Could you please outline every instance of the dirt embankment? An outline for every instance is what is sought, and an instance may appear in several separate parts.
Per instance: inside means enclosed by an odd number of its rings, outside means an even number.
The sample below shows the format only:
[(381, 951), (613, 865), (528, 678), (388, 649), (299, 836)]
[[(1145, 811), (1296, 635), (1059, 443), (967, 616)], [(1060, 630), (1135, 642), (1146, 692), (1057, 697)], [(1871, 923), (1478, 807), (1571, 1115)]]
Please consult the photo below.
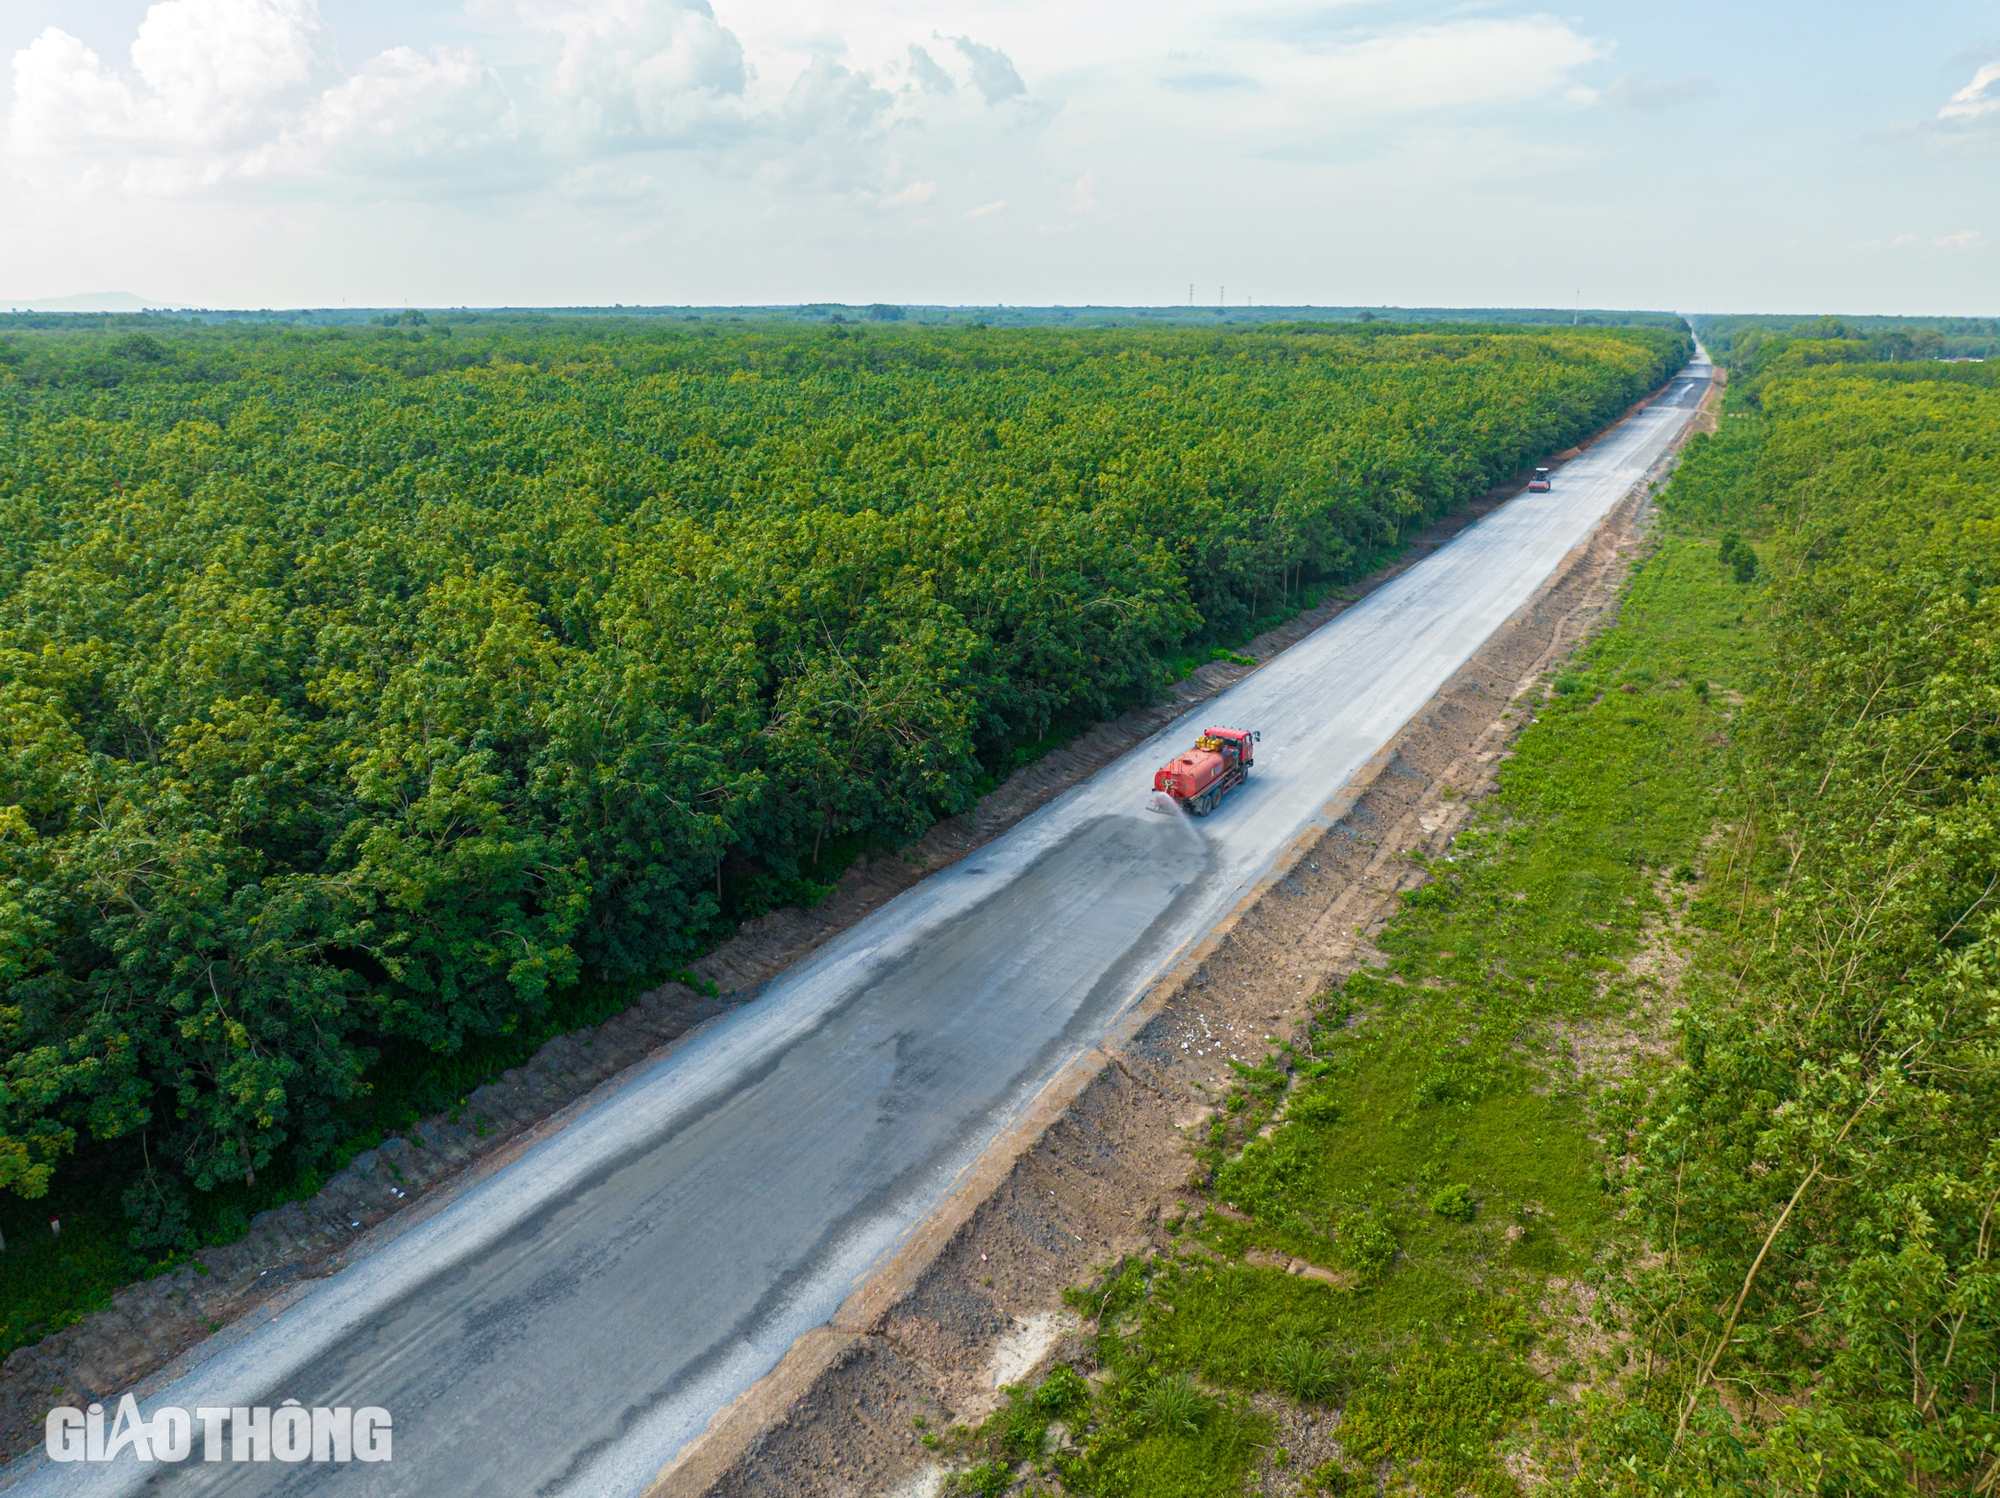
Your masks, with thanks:
[[(531, 1061), (472, 1094), (464, 1108), (431, 1118), (337, 1173), (314, 1198), (259, 1214), (244, 1239), (199, 1253), (195, 1262), (116, 1292), (111, 1306), (8, 1356), (0, 1370), (0, 1461), (40, 1444), (42, 1418), (51, 1405), (110, 1397), (163, 1373), (209, 1335), (242, 1318), (275, 1314), (310, 1286), (414, 1225), (595, 1103), (835, 935), (939, 868), (964, 857), (1256, 667), (1216, 661), (1199, 669), (1154, 706), (1127, 712), (1016, 773), (969, 812), (936, 825), (900, 857), (860, 861), (843, 875), (831, 896), (812, 910), (785, 909), (753, 922), (694, 966), (697, 974), (718, 987), (715, 999), (674, 983), (649, 992), (623, 1015), (546, 1043)], [(1318, 607), (1253, 640), (1242, 652), (1260, 664), (1296, 643), (1521, 491), (1520, 479), (1493, 489), (1414, 537), (1401, 560), (1326, 598)]]
[[(1060, 1297), (1113, 1259), (1169, 1246), (1162, 1219), (1203, 1203), (1185, 1140), (1231, 1081), (1224, 1057), (1254, 1061), (1307, 1017), (1313, 995), (1377, 955), (1370, 941), (1394, 914), (1399, 894), (1423, 880), (1417, 860), (1443, 850), (1493, 779), (1550, 671), (1609, 619), (1667, 459), (1562, 566), (1532, 601), (1495, 635), (1351, 785), (1346, 813), (1329, 831), (1291, 850), (1292, 860), (1145, 1001), (1141, 1015), (1057, 1083), (899, 1254), (826, 1327), (801, 1339), (774, 1373), (739, 1399), (657, 1481), (647, 1498), (850, 1498), (935, 1493), (941, 1473), (919, 1439), (923, 1430), (982, 1418), (997, 1402), (997, 1389), (1056, 1359), (1088, 1365), (1087, 1340)], [(1311, 1451), (1326, 1432), (1287, 1430), (1294, 1457)], [(1297, 1479), (1271, 1475), (1288, 1492)], [(1713, 428), (1708, 411), (1693, 430)]]

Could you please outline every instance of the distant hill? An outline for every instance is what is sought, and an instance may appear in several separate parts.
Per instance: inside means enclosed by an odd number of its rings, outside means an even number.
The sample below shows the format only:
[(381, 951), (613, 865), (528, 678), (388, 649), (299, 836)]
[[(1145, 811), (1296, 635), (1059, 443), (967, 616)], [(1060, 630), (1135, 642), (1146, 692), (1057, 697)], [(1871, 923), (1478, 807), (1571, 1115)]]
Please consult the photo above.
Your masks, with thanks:
[(143, 298), (128, 292), (93, 292), (62, 297), (31, 299), (0, 299), (0, 310), (62, 313), (140, 312), (164, 308), (166, 304)]

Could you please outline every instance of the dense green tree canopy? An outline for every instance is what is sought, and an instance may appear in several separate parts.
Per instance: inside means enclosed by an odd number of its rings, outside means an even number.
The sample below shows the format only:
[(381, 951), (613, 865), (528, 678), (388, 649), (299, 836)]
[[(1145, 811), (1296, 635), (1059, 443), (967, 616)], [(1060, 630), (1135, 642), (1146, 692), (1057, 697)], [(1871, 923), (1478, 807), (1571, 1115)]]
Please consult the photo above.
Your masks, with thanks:
[(1351, 576), (1413, 526), (1605, 423), (1680, 365), (1689, 344), (1666, 330), (1492, 332), (1310, 327), (1233, 334), (661, 329), (474, 333), (410, 320), (360, 333), (226, 329), (16, 337), (0, 344), (0, 936), (6, 1053), (0, 1183), (36, 1194), (76, 1140), (149, 1132), (153, 1149), (203, 1186), (326, 1148), (383, 1037), (444, 1049), (512, 1025), (582, 973), (614, 979), (661, 972), (713, 939), (725, 859), (796, 875), (829, 837), (898, 842), (966, 803), (1014, 747), (1154, 693), (1176, 646), (1236, 637), (1311, 580)]
[(1692, 449), (1673, 494), (1711, 519), (1763, 519), (1773, 664), (1740, 721), (1743, 776), (1715, 849), (1717, 887), (1683, 1025), (1684, 1062), (1632, 1124), (1627, 1162), (1658, 1251), (1635, 1276), (1639, 1328), (1658, 1360), (1639, 1405), (1606, 1422), (1596, 1492), (1850, 1494), (1989, 1493), (2000, 1479), (2000, 1279), (1994, 1261), (2000, 1205), (2000, 691), (2000, 393), (1948, 379), (1911, 380), (1883, 366), (1807, 369), (1763, 386), (1764, 419), (1737, 416)]

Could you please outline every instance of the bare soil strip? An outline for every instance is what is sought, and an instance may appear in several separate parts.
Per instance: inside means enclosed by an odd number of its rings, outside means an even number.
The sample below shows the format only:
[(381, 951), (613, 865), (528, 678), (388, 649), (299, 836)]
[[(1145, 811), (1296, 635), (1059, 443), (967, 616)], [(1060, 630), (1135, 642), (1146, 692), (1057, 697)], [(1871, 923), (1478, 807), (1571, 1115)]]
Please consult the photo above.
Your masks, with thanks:
[[(1481, 797), (1530, 710), (1523, 702), (1591, 634), (1610, 621), (1656, 485), (1673, 463), (1671, 453), (1342, 793), (1339, 819), (1286, 852), (1269, 878), (1098, 1047), (1081, 1058), (979, 1162), (951, 1197), (825, 1327), (801, 1339), (774, 1372), (725, 1410), (649, 1489), (647, 1498), (934, 1493), (940, 1472), (921, 1439), (953, 1422), (977, 1422), (997, 1404), (998, 1389), (1055, 1360), (1085, 1363), (1086, 1327), (1063, 1309), (1062, 1293), (1122, 1257), (1169, 1249), (1163, 1218), (1205, 1207), (1186, 1140), (1232, 1079), (1208, 1041), (1250, 1063), (1307, 1018), (1314, 994), (1378, 956), (1371, 942), (1423, 876), (1416, 859), (1442, 851)], [(1299, 1429), (1285, 1442), (1296, 1454), (1316, 1446), (1312, 1433)]]
[[(622, 1015), (547, 1042), (528, 1063), (471, 1094), (463, 1108), (428, 1119), (343, 1168), (312, 1198), (258, 1214), (245, 1238), (198, 1253), (193, 1262), (115, 1292), (111, 1306), (12, 1354), (0, 1366), (0, 1461), (40, 1445), (43, 1417), (52, 1405), (105, 1399), (176, 1376), (200, 1342), (233, 1323), (261, 1323), (298, 1299), (308, 1288), (427, 1217), (681, 1044), (803, 957), (921, 879), (981, 847), (1058, 795), (1111, 763), (1192, 707), (1248, 675), (1255, 667), (1214, 661), (1175, 685), (1165, 700), (1096, 727), (1017, 773), (965, 814), (940, 822), (898, 857), (856, 861), (826, 900), (811, 910), (784, 909), (752, 922), (694, 965), (694, 973), (719, 988), (713, 999), (675, 982), (650, 991)], [(1241, 651), (1261, 666), (1400, 574), (1523, 490), (1521, 478), (1479, 496), (1411, 539), (1402, 558), (1256, 639)], [(1602, 434), (1551, 461), (1557, 467), (1595, 443)]]

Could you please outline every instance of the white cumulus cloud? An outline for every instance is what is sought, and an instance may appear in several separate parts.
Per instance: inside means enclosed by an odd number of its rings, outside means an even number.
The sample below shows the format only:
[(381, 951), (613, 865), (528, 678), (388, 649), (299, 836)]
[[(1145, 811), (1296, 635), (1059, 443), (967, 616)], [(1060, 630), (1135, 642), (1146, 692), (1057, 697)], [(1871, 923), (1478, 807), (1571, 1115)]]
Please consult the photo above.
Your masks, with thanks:
[(49, 155), (101, 141), (126, 141), (139, 137), (136, 103), (126, 82), (106, 72), (97, 54), (76, 38), (51, 25), (13, 58), (14, 95), (10, 119), (10, 144), (17, 155)]
[(1012, 60), (999, 48), (983, 44), (964, 36), (948, 38), (970, 65), (972, 82), (990, 106), (1024, 95), (1027, 91), (1026, 86)]
[(1981, 149), (2000, 142), (2000, 60), (1979, 65), (1966, 85), (1953, 92), (1932, 117), (1913, 123), (1898, 123), (1891, 128), (1892, 135)]
[(387, 163), (451, 155), (516, 134), (512, 105), (496, 74), (466, 50), (392, 48), (343, 78), (316, 0), (163, 0), (149, 8), (129, 49), (130, 69), (114, 69), (76, 39), (52, 27), (14, 57), (15, 90), (8, 131), (9, 154), (27, 174), (88, 186), (109, 181), (137, 193), (168, 196), (201, 188), (338, 172), (343, 161), (377, 170)]
[(1939, 111), (1938, 119), (1962, 124), (1983, 120), (2000, 113), (2000, 91), (1994, 87), (2000, 83), (2000, 62), (1991, 62), (1980, 67), (1969, 84), (1955, 93)]
[(166, 0), (150, 8), (129, 51), (133, 67), (146, 86), (148, 113), (182, 140), (211, 142), (258, 133), (303, 90), (332, 74), (331, 37), (320, 18), (316, 0)]
[(111, 175), (137, 191), (168, 191), (253, 173), (260, 153), (311, 98), (314, 86), (335, 76), (329, 39), (313, 0), (165, 0), (149, 9), (129, 49), (130, 71), (113, 70), (78, 39), (52, 26), (14, 57), (14, 96), (9, 123), (9, 149), (32, 170), (77, 172), (88, 181)]
[(274, 160), (287, 153), (298, 171), (310, 170), (320, 160), (350, 173), (400, 164), (407, 168), (445, 160), (462, 161), (469, 155), (510, 144), (521, 134), (518, 112), (497, 74), (469, 50), (437, 47), (426, 54), (405, 46), (384, 51), (352, 76), (325, 91), (271, 152)]
[(595, 0), (582, 4), (530, 2), (517, 7), (521, 26), (557, 38), (558, 52), (547, 79), (547, 101), (556, 113), (561, 141), (572, 148), (613, 141), (628, 146), (692, 144), (726, 139), (742, 126), (741, 100), (747, 80), (743, 49), (735, 35), (719, 23), (706, 0)]
[[(931, 124), (962, 137), (987, 107), (1027, 98), (1027, 84), (1004, 49), (966, 37), (948, 38), (958, 77), (914, 41), (870, 66), (848, 66), (840, 36), (806, 37), (807, 61), (784, 58), (759, 86), (742, 41), (706, 0), (479, 0), (468, 10), (515, 64), (507, 76), (467, 46), (392, 46), (343, 74), (317, 0), (156, 0), (139, 25), (122, 68), (55, 26), (18, 52), (7, 150), (16, 168), (60, 191), (113, 185), (158, 196), (218, 187), (322, 181), (350, 191), (372, 179), (393, 196), (426, 179), (457, 195), (540, 184), (639, 201), (659, 180), (652, 165), (611, 172), (612, 160), (627, 154), (693, 151), (724, 177), (757, 180), (775, 189), (858, 194), (858, 201), (910, 204), (911, 182), (939, 180), (893, 145), (895, 132)], [(1035, 120), (1032, 112), (1008, 114), (1011, 128)]]
[(948, 72), (942, 68), (925, 48), (916, 44), (910, 44), (907, 49), (908, 67), (911, 75), (922, 89), (928, 92), (946, 94), (955, 93), (956, 83)]
[[(114, 44), (66, 19), (61, 0), (19, 0), (55, 22), (17, 50), (5, 155), (40, 237), (13, 273), (40, 282), (66, 268), (51, 243), (99, 244), (143, 221), (167, 226), (203, 284), (212, 253), (250, 264), (321, 253), (338, 266), (361, 254), (400, 266), (407, 247), (356, 203), (411, 205), (410, 221), (458, 249), (418, 256), (446, 280), (481, 264), (553, 265), (650, 242), (646, 269), (703, 255), (744, 277), (758, 252), (790, 276), (799, 245), (818, 244), (878, 271), (906, 253), (926, 276), (1013, 274), (1036, 227), (1083, 241), (1145, 231), (1137, 260), (1193, 260), (1262, 200), (1309, 219), (1345, 185), (1426, 183), (1439, 192), (1562, 173), (1601, 159), (1605, 148), (1575, 124), (1580, 104), (1657, 107), (1701, 91), (1702, 80), (1662, 82), (1629, 73), (1597, 93), (1586, 86), (1614, 47), (1574, 17), (1456, 5), (1406, 8), (1164, 0), (1136, 27), (1129, 11), (1034, 0), (977, 0), (941, 13), (896, 0), (829, 9), (822, 0), (453, 0), (452, 6), (375, 10), (391, 31), (376, 47), (337, 53), (332, 26), (344, 12), (320, 0), (127, 0), (144, 18)], [(1270, 243), (1246, 243), (1225, 255), (1269, 256)], [(1977, 109), (1989, 79), (1958, 102)]]

